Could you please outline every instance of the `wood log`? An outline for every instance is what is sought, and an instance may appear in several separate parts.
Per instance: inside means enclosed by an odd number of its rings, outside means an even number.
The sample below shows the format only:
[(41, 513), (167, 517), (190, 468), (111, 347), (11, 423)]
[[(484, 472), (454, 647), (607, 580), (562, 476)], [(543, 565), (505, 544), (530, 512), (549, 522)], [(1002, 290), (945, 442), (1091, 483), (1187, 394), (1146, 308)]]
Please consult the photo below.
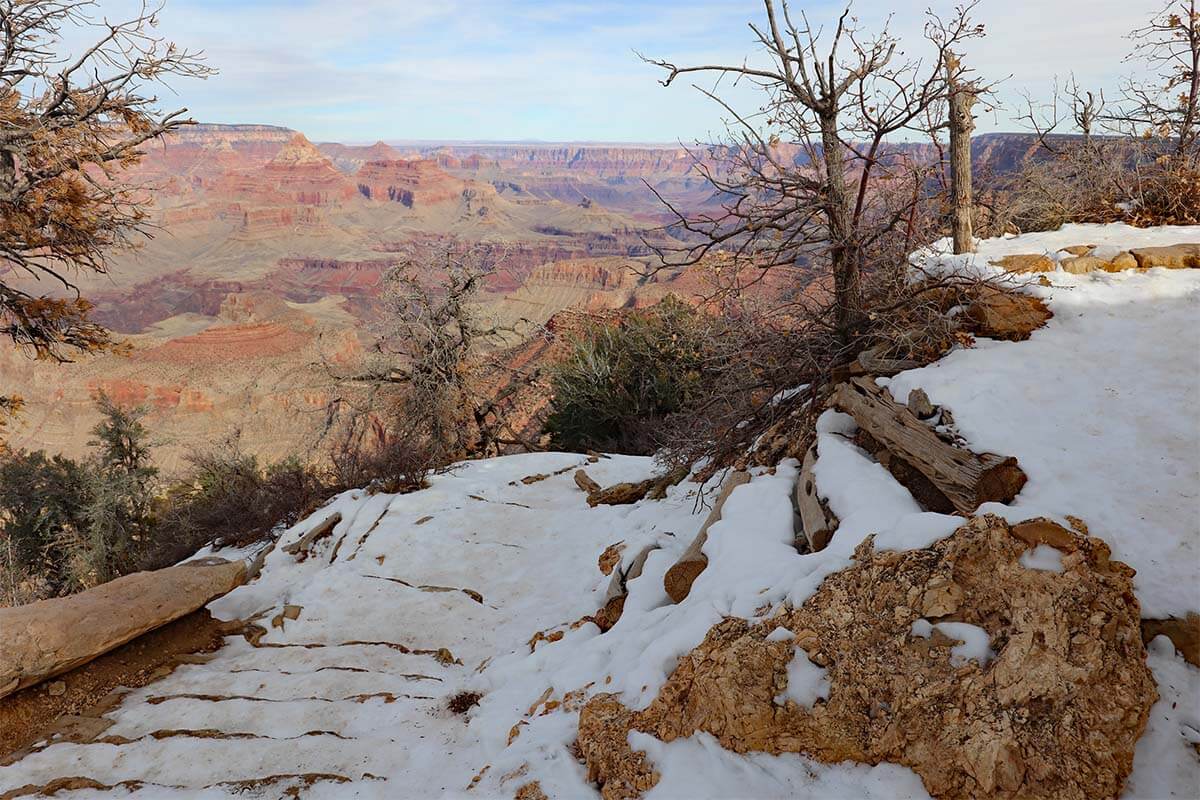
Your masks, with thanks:
[(623, 571), (619, 566), (613, 570), (612, 577), (607, 588), (604, 604), (592, 618), (594, 622), (603, 632), (607, 632), (620, 618), (628, 591), (628, 583), (641, 575), (646, 561), (651, 552), (660, 548), (658, 544), (650, 544), (643, 548)]
[(334, 512), (307, 532), (299, 539), (282, 547), (283, 552), (296, 556), (298, 561), (303, 561), (307, 559), (310, 547), (316, 541), (329, 535), (341, 520), (342, 516), (340, 512)]
[(669, 568), (664, 577), (664, 587), (668, 595), (675, 604), (686, 598), (694, 581), (708, 565), (708, 560), (703, 550), (709, 528), (720, 519), (725, 502), (735, 488), (749, 482), (750, 474), (743, 470), (736, 470), (727, 477), (708, 516), (690, 545), (675, 563)]
[(896, 402), (887, 390), (877, 386), (874, 381), (866, 378), (855, 378), (838, 386), (832, 398), (833, 405), (852, 416), (860, 427), (923, 475), (948, 498), (958, 512), (969, 515), (985, 502), (1011, 502), (1027, 480), (1015, 458), (986, 453), (978, 454), (952, 446), (940, 439), (930, 427), (919, 420), (904, 406)]
[(818, 552), (827, 546), (839, 523), (837, 518), (820, 499), (817, 493), (816, 482), (813, 472), (817, 455), (817, 449), (815, 443), (806, 453), (795, 489), (795, 502), (801, 521), (801, 534), (810, 552)]
[(134, 573), (70, 596), (50, 599), (12, 608), (0, 609), (0, 629), (3, 645), (0, 649), (0, 697), (69, 671), (146, 633), (193, 612), (245, 582), (246, 564), (209, 558), (185, 563), (155, 571)]

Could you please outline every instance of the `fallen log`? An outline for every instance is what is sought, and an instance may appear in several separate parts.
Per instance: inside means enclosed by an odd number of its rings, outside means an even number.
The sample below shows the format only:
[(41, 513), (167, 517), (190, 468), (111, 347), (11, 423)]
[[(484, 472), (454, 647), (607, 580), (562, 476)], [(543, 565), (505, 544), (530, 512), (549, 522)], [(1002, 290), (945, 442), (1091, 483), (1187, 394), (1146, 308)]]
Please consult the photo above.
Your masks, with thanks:
[(587, 475), (586, 470), (580, 469), (574, 473), (574, 481), (580, 489), (589, 495), (602, 489), (599, 484)]
[(827, 546), (839, 523), (837, 518), (820, 499), (817, 493), (815, 477), (813, 471), (816, 460), (816, 445), (814, 444), (806, 453), (795, 489), (795, 502), (801, 524), (801, 535), (810, 552), (818, 552)]
[(677, 561), (669, 568), (664, 576), (664, 587), (668, 595), (675, 604), (686, 598), (694, 581), (707, 568), (708, 560), (703, 550), (709, 528), (721, 518), (722, 510), (726, 501), (735, 488), (749, 482), (750, 474), (742, 469), (734, 472), (726, 479), (708, 516), (693, 540)]
[(45, 600), (22, 606), (0, 609), (0, 697), (68, 671), (157, 628), (195, 611), (244, 583), (246, 568), (244, 562), (207, 559), (154, 571), (134, 573), (71, 596)]
[(980, 454), (958, 448), (942, 440), (931, 427), (923, 423), (904, 406), (896, 402), (887, 391), (868, 378), (855, 378), (838, 386), (832, 398), (833, 405), (852, 416), (859, 427), (924, 476), (947, 498), (958, 512), (969, 515), (985, 502), (1007, 503), (1013, 499), (1027, 481), (1015, 458), (986, 453)]
[(651, 552), (660, 548), (657, 544), (650, 544), (643, 548), (623, 571), (619, 566), (613, 570), (611, 579), (607, 588), (604, 604), (591, 619), (603, 632), (607, 632), (621, 617), (625, 601), (629, 591), (628, 586), (629, 582), (640, 577), (647, 559)]
[(303, 561), (307, 559), (311, 545), (318, 540), (331, 534), (335, 526), (342, 520), (341, 512), (334, 512), (307, 532), (300, 539), (282, 547), (283, 552), (296, 556), (298, 561)]

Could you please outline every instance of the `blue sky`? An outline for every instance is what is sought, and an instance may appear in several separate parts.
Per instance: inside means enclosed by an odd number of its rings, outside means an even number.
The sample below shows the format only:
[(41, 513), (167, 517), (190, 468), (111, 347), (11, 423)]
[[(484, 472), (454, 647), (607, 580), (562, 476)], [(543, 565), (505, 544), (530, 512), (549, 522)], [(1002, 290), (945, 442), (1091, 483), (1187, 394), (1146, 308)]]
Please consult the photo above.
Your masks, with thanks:
[[(185, 105), (202, 121), (270, 123), (301, 129), (314, 140), (455, 139), (579, 141), (669, 141), (707, 139), (721, 128), (721, 110), (686, 83), (662, 89), (656, 69), (637, 60), (634, 49), (680, 63), (740, 60), (756, 52), (746, 23), (764, 16), (759, 0), (562, 0), (167, 0), (159, 28), (163, 35), (192, 49), (203, 49), (219, 74), (205, 81), (177, 81), (163, 103)], [(981, 129), (1013, 129), (1012, 110), (1022, 91), (1047, 96), (1054, 77), (1074, 72), (1081, 83), (1112, 88), (1130, 66), (1120, 62), (1129, 47), (1123, 36), (1160, 5), (1159, 0), (982, 0), (974, 15), (989, 34), (967, 52), (972, 63), (988, 78), (1010, 77), (999, 96), (1011, 108), (981, 118)], [(954, 3), (941, 0), (857, 0), (853, 10), (872, 30), (891, 12), (892, 26), (913, 55), (920, 51), (920, 27), (925, 7), (947, 14)], [(793, 1), (793, 11), (803, 7), (813, 20), (835, 20), (842, 3)], [(99, 11), (115, 19), (129, 8), (128, 0), (99, 0)], [(754, 109), (754, 93), (736, 88), (728, 93), (736, 108)]]

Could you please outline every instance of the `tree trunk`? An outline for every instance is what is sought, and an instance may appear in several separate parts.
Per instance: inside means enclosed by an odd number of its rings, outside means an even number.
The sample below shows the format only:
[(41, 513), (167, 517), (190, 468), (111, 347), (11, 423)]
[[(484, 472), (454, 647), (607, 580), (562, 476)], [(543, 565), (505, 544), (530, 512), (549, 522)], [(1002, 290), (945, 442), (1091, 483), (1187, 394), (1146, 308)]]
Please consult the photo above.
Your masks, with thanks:
[(833, 405), (851, 415), (860, 428), (930, 481), (961, 514), (972, 514), (983, 502), (1010, 502), (1025, 484), (1026, 477), (1014, 458), (990, 454), (979, 455), (953, 446), (939, 438), (930, 426), (920, 421), (906, 407), (895, 402), (888, 391), (877, 386), (871, 378), (855, 378), (838, 386), (833, 396)]
[(961, 83), (955, 76), (958, 64), (957, 59), (951, 59), (947, 66), (950, 92), (949, 101), (950, 159), (953, 206), (953, 253), (958, 254), (973, 252), (972, 197), (971, 135), (974, 125), (972, 111), (976, 98), (970, 86)]
[(837, 110), (821, 115), (822, 152), (826, 173), (826, 190), (825, 213), (829, 237), (831, 270), (834, 278), (837, 330), (842, 341), (848, 343), (858, 323), (862, 311), (860, 269), (860, 253), (852, 229), (850, 196), (846, 182), (843, 147), (838, 136)]

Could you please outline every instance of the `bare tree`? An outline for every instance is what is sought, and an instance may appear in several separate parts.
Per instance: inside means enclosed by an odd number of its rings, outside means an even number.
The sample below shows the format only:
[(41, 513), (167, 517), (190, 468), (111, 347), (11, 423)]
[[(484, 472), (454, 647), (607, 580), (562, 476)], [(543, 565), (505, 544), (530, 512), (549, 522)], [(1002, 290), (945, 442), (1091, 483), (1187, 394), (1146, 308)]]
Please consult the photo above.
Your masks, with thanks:
[(662, 84), (669, 85), (682, 75), (701, 72), (757, 85), (768, 97), (760, 113), (742, 116), (711, 91), (702, 89), (731, 115), (733, 140), (723, 154), (733, 163), (726, 178), (701, 166), (707, 178), (729, 198), (720, 213), (690, 217), (677, 213), (679, 229), (700, 242), (675, 255), (674, 264), (695, 264), (714, 248), (732, 248), (740, 255), (751, 257), (762, 269), (811, 261), (827, 262), (834, 290), (833, 324), (842, 342), (852, 341), (865, 318), (862, 276), (875, 260), (876, 248), (904, 237), (922, 193), (881, 191), (881, 187), (901, 181), (917, 186), (921, 168), (890, 143), (904, 135), (929, 136), (944, 123), (931, 111), (945, 104), (948, 94), (947, 67), (952, 49), (984, 32), (969, 19), (973, 4), (959, 7), (947, 21), (930, 13), (924, 31), (933, 51), (927, 60), (905, 58), (887, 27), (874, 36), (863, 32), (847, 7), (830, 34), (810, 22), (804, 10), (794, 17), (787, 4), (765, 0), (766, 24), (749, 26), (768, 57), (769, 64), (679, 66), (664, 60), (650, 61), (668, 72)]
[(948, 124), (950, 143), (950, 159), (952, 194), (952, 240), (954, 253), (958, 254), (970, 252), (974, 249), (972, 213), (973, 201), (972, 184), (971, 135), (974, 128), (974, 120), (972, 109), (976, 102), (976, 92), (971, 83), (961, 79), (962, 73), (960, 57), (949, 53), (946, 63), (949, 104)]
[[(182, 49), (155, 36), (158, 7), (144, 4), (134, 18), (117, 23), (91, 17), (96, 4), (91, 0), (0, 0), (0, 334), (38, 357), (65, 361), (72, 352), (102, 349), (113, 344), (107, 331), (89, 319), (90, 304), (79, 296), (72, 279), (80, 272), (104, 273), (112, 250), (132, 245), (139, 234), (147, 233), (146, 194), (121, 176), (121, 171), (139, 161), (142, 145), (186, 123), (185, 109), (164, 113), (146, 87), (172, 76), (204, 77), (210, 73), (200, 54)], [(62, 55), (64, 29), (75, 27), (94, 31), (96, 39), (78, 54)], [(53, 296), (30, 288), (33, 281), (50, 280), (69, 297)]]
[[(502, 254), (494, 258), (481, 249), (453, 243), (436, 247), (415, 246), (399, 256), (399, 263), (385, 275), (380, 327), (369, 363), (352, 376), (339, 376), (367, 389), (359, 407), (360, 416), (378, 418), (378, 424), (363, 425), (361, 419), (351, 432), (353, 437), (374, 436), (385, 449), (392, 440), (420, 443), (436, 468), (469, 456), (495, 454), (502, 444), (535, 449), (507, 424), (505, 402), (540, 375), (537, 371), (511, 368), (504, 362), (503, 349), (518, 330), (489, 321), (479, 307), (486, 280), (498, 269)], [(367, 446), (361, 441), (353, 442), (357, 450)]]
[(1126, 58), (1127, 62), (1141, 63), (1156, 73), (1153, 78), (1142, 80), (1131, 78), (1124, 84), (1125, 104), (1110, 120), (1138, 126), (1141, 131), (1172, 142), (1174, 154), (1190, 158), (1196, 155), (1200, 121), (1200, 19), (1195, 0), (1172, 0), (1144, 26), (1129, 34), (1135, 48)]

